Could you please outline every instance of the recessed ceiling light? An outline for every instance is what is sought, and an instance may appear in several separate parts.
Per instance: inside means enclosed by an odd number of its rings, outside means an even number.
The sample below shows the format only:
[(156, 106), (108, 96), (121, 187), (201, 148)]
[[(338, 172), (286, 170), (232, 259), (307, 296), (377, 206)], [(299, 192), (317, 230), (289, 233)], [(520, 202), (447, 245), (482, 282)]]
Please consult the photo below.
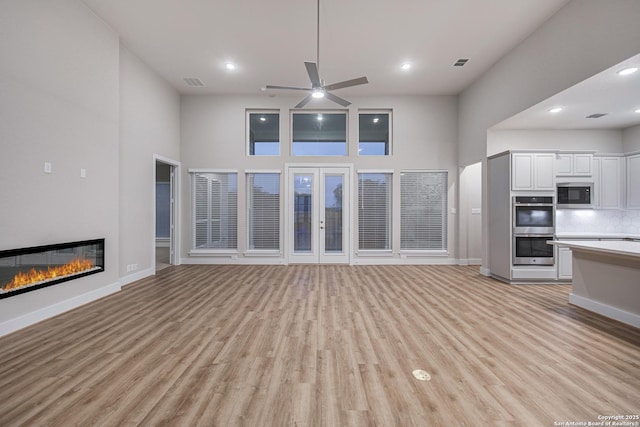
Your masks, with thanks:
[(554, 107), (549, 110), (550, 113), (555, 113), (553, 114), (561, 112), (564, 109), (561, 107)]
[(228, 62), (225, 65), (225, 67), (229, 70), (235, 70), (237, 67), (234, 63)]
[(411, 64), (409, 63), (404, 63), (401, 65), (401, 69), (404, 70), (409, 70), (411, 68)]
[(640, 113), (640, 109), (637, 109), (633, 112), (637, 113)]
[(622, 70), (618, 71), (618, 74), (622, 76), (624, 76), (632, 74), (638, 71), (638, 68), (636, 67), (629, 67), (631, 68), (626, 68)]

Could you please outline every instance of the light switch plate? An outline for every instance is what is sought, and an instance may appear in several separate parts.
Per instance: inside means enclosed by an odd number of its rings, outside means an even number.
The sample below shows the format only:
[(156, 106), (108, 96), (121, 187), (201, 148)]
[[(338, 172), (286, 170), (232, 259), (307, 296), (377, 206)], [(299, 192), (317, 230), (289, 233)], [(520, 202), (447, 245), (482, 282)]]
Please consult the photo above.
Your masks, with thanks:
[(52, 164), (49, 162), (45, 162), (44, 165), (44, 173), (51, 174), (52, 172)]

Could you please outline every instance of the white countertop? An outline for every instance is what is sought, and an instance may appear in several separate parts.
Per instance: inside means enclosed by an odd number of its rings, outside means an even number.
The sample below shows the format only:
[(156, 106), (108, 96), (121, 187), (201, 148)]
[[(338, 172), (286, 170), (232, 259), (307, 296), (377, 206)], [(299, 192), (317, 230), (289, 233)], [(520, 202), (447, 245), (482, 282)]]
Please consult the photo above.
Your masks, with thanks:
[(624, 239), (640, 239), (640, 235), (636, 234), (620, 233), (594, 232), (556, 232), (555, 236), (558, 239)]
[(640, 242), (637, 242), (625, 240), (612, 241), (592, 240), (594, 241), (586, 240), (579, 241), (565, 240), (555, 240), (548, 243), (562, 247), (567, 247), (573, 250), (593, 252), (636, 257), (640, 258)]

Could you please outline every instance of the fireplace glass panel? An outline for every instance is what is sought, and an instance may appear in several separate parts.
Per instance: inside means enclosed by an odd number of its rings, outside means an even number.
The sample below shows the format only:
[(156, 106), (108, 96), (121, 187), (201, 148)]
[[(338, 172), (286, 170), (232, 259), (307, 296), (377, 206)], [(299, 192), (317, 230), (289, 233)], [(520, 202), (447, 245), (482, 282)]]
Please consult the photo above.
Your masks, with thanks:
[(58, 244), (28, 248), (0, 251), (0, 299), (49, 286), (66, 281), (104, 271), (104, 239), (93, 240)]

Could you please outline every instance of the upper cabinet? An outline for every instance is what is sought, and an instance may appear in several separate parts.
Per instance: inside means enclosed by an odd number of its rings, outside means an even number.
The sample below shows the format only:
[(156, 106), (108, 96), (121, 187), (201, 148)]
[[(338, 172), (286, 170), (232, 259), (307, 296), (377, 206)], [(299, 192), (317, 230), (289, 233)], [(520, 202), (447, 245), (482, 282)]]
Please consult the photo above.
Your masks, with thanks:
[(593, 163), (594, 191), (594, 208), (601, 209), (623, 209), (625, 168), (624, 157), (618, 156), (593, 156)]
[(626, 179), (627, 207), (629, 209), (640, 209), (640, 154), (629, 155), (626, 159), (627, 163)]
[(557, 153), (555, 161), (555, 172), (556, 176), (592, 176), (593, 153)]
[(541, 191), (555, 191), (555, 178), (554, 171), (555, 153), (512, 153), (512, 191), (528, 191), (532, 190)]

